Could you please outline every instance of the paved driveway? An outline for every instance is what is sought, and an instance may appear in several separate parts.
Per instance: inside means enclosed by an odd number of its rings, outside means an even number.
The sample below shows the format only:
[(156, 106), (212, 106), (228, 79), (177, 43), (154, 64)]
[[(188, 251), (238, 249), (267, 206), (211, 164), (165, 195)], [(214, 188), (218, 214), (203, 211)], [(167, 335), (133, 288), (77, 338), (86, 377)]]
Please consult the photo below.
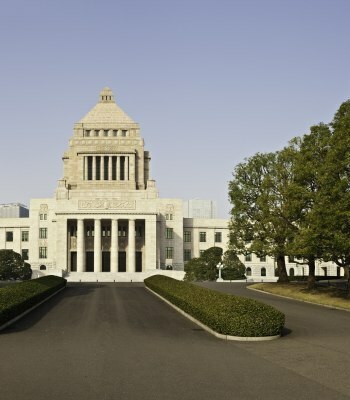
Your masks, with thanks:
[[(293, 331), (281, 339), (271, 342), (243, 344), (216, 339), (183, 317), (151, 294), (140, 284), (69, 284), (65, 290), (0, 335), (0, 396), (2, 400), (111, 399), (197, 399), (294, 399), (350, 399), (347, 378), (349, 367), (349, 343), (350, 313), (311, 308), (309, 319), (304, 322), (295, 315), (288, 317), (288, 328)], [(308, 329), (308, 320), (312, 324), (317, 313), (328, 313), (330, 317), (324, 332), (316, 335)], [(343, 366), (335, 371), (329, 369), (337, 364)], [(338, 328), (342, 334), (334, 334)]]

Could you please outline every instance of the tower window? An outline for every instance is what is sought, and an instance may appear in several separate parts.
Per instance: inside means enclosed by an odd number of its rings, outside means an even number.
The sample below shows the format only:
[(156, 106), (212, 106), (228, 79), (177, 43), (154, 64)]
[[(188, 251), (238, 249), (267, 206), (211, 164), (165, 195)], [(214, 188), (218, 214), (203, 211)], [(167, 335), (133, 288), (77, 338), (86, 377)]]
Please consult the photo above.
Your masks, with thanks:
[(184, 242), (191, 242), (191, 231), (184, 231)]
[(166, 247), (166, 259), (173, 259), (173, 247)]
[(173, 228), (166, 228), (166, 239), (173, 239)]
[(199, 241), (202, 242), (206, 242), (206, 232), (200, 232), (199, 235)]
[(39, 238), (42, 239), (47, 239), (47, 228), (39, 228)]

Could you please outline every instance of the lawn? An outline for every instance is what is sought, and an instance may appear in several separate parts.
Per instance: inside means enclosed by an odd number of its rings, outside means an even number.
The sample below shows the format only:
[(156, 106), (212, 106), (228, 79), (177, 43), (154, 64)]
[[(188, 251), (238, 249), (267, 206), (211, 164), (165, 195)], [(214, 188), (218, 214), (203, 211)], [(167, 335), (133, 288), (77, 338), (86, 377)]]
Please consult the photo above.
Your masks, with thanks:
[(339, 289), (333, 286), (325, 286), (317, 285), (316, 289), (310, 290), (307, 289), (306, 283), (259, 283), (248, 286), (251, 288), (266, 292), (302, 301), (305, 301), (322, 305), (350, 310), (350, 299), (347, 295), (347, 292)]

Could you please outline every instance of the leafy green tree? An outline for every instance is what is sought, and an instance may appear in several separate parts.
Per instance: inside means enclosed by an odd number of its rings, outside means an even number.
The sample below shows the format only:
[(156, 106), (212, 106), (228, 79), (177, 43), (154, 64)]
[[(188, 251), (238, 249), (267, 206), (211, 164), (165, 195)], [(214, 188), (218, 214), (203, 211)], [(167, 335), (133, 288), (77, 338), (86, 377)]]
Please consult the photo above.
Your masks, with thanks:
[(30, 279), (32, 272), (28, 263), (24, 262), (20, 254), (17, 253), (12, 250), (0, 250), (0, 280), (19, 279)]
[(321, 186), (318, 192), (317, 200), (315, 204), (315, 222), (317, 219), (317, 233), (322, 244), (323, 254), (323, 259), (327, 261), (332, 261), (339, 266), (344, 268), (346, 274), (349, 278), (350, 256), (350, 99), (342, 104), (336, 113), (330, 125), (332, 132), (329, 149), (323, 163)]
[[(289, 194), (292, 188), (292, 169), (295, 153), (289, 149), (281, 152), (263, 154), (259, 153), (250, 158), (243, 163), (237, 165), (233, 174), (233, 179), (229, 184), (229, 195), (232, 206), (230, 228), (230, 243), (231, 249), (238, 253), (245, 254), (253, 252), (259, 255), (269, 255), (275, 258), (277, 265), (277, 270), (280, 282), (288, 281), (285, 262), (285, 257), (287, 253), (287, 244), (292, 240), (295, 230), (294, 222), (296, 217), (294, 213), (295, 209), (290, 204)], [(247, 241), (252, 243), (247, 248)]]
[(203, 252), (203, 254), (198, 258), (194, 258), (189, 261), (185, 264), (185, 275), (184, 280), (189, 281), (213, 281), (217, 279), (218, 273), (216, 266), (221, 260), (223, 251), (221, 247), (211, 247)]
[(234, 280), (245, 279), (245, 268), (244, 264), (240, 261), (238, 255), (232, 250), (227, 250), (224, 254), (222, 260), (224, 267), (222, 271), (222, 278), (225, 280)]
[(310, 134), (300, 137), (295, 138), (290, 142), (289, 147), (295, 151), (295, 158), (293, 168), (293, 180), (292, 189), (289, 195), (291, 199), (290, 203), (294, 208), (293, 212), (296, 217), (295, 224), (296, 229), (292, 240), (287, 247), (288, 254), (294, 256), (296, 264), (307, 264), (309, 269), (308, 284), (308, 288), (311, 289), (315, 286), (315, 264), (317, 259), (322, 259), (323, 255), (323, 244), (320, 235), (319, 226), (320, 222), (317, 215), (315, 207), (322, 184), (324, 161), (327, 156), (330, 145), (331, 132), (330, 127), (322, 123), (310, 128)]

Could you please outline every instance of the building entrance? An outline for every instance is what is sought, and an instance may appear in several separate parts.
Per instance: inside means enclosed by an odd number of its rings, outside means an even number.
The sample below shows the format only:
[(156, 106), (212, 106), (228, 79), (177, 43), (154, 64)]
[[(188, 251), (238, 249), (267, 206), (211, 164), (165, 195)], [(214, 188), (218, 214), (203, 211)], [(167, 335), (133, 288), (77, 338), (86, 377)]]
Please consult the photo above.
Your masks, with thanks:
[(94, 252), (89, 252), (91, 251), (87, 252), (86, 253), (86, 272), (94, 272)]
[(110, 272), (110, 252), (102, 252), (102, 272)]
[(119, 252), (118, 255), (118, 272), (126, 272), (126, 252)]
[(135, 272), (142, 272), (142, 252), (136, 252), (135, 259), (136, 257), (135, 262)]

